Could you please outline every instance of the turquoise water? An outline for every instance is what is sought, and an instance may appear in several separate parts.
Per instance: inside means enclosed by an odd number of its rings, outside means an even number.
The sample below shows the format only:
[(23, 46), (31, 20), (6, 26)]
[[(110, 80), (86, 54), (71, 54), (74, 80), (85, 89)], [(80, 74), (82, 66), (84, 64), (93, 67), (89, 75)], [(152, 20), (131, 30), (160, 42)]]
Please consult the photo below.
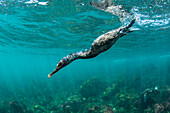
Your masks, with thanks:
[[(0, 78), (0, 113), (75, 113), (126, 113), (156, 113), (155, 107), (163, 102), (168, 103), (169, 80), (170, 78), (170, 40), (169, 27), (170, 13), (169, 0), (133, 0), (129, 1), (125, 0), (113, 0), (116, 5), (122, 4), (125, 10), (135, 15), (136, 22), (131, 29), (135, 31), (119, 39), (113, 47), (107, 51), (92, 59), (78, 60), (75, 61), (55, 74), (52, 78), (48, 78), (48, 74), (55, 68), (57, 62), (63, 57), (71, 53), (85, 49), (89, 49), (93, 41), (102, 34), (110, 30), (117, 28), (123, 24), (119, 22), (118, 17), (97, 9), (89, 5), (90, 0), (56, 0), (42, 1), (32, 0), (28, 1), (22, 0), (0, 0)], [(136, 108), (134, 104), (136, 100), (140, 99), (140, 95), (147, 89), (153, 89), (156, 87), (161, 94), (167, 93), (166, 97), (159, 97), (159, 101), (153, 102), (148, 101), (141, 103)], [(120, 84), (117, 88), (122, 90), (109, 94), (109, 101), (104, 98), (108, 88), (115, 84)], [(156, 112), (159, 113), (169, 113), (169, 108)], [(100, 91), (96, 90), (100, 84), (105, 84), (103, 90), (99, 86)], [(125, 99), (128, 95), (133, 98), (130, 102)], [(89, 92), (97, 91), (97, 93), (87, 96)], [(87, 84), (88, 88), (83, 89), (85, 94), (81, 91)], [(125, 106), (127, 105), (133, 106), (130, 108)], [(119, 95), (123, 95), (123, 97), (118, 98)], [(91, 85), (91, 82), (98, 85)], [(124, 103), (123, 105), (119, 103)]]

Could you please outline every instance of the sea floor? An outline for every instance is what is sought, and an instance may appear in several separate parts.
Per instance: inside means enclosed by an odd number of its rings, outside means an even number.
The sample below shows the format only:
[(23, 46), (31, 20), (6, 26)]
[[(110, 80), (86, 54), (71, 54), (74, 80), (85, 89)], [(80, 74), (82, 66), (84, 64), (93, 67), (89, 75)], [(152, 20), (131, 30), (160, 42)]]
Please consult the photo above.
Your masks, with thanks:
[(111, 82), (103, 81), (98, 77), (91, 78), (80, 85), (78, 89), (72, 90), (62, 91), (64, 92), (50, 91), (47, 87), (43, 87), (39, 88), (35, 86), (30, 86), (33, 92), (26, 92), (28, 93), (22, 92), (15, 93), (7, 97), (0, 97), (0, 113), (170, 113), (170, 89), (168, 81), (163, 83), (162, 82), (160, 86), (156, 84), (157, 79), (153, 77), (144, 77), (136, 76), (130, 77), (120, 76)]

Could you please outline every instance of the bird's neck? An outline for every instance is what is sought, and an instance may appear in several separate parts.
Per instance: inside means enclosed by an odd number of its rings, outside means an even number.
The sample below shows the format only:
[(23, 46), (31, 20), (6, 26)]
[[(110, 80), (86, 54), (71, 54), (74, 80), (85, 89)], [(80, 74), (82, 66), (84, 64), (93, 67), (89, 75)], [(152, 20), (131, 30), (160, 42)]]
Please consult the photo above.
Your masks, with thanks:
[(68, 55), (63, 58), (63, 61), (64, 59), (67, 63), (68, 64), (77, 59), (85, 59), (89, 58), (89, 50), (85, 50), (85, 51), (76, 52)]

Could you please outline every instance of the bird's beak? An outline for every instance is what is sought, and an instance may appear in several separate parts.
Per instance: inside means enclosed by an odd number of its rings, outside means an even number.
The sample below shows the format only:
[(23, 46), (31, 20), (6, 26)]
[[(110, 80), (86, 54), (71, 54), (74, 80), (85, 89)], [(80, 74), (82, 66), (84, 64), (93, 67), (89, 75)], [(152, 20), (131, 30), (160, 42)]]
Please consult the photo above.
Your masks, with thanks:
[(54, 74), (60, 70), (60, 68), (56, 67), (58, 68), (55, 68), (49, 75), (48, 73), (48, 78), (49, 78)]
[(50, 78), (52, 75), (53, 74), (48, 74), (48, 78)]

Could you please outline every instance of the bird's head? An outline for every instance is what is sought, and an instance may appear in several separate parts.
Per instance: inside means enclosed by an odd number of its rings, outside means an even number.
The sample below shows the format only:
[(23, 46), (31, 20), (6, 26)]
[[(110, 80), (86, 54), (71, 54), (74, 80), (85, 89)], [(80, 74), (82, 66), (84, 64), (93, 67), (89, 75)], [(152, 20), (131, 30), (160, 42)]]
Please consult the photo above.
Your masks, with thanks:
[(57, 64), (55, 69), (53, 69), (55, 70), (51, 72), (48, 76), (49, 78), (54, 74), (60, 70), (60, 69), (64, 67), (68, 64), (68, 60), (63, 58), (64, 59), (59, 60), (59, 62)]

